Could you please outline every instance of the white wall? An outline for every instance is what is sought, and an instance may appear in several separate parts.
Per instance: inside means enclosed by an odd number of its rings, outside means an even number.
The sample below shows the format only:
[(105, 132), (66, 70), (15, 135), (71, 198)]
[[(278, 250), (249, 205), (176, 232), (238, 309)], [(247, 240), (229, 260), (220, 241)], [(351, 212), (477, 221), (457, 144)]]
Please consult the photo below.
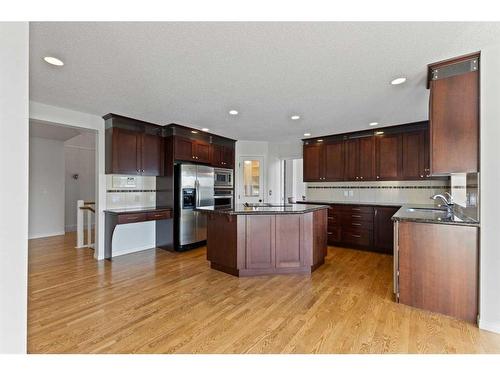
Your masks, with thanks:
[(62, 141), (35, 137), (31, 137), (29, 148), (29, 229), (28, 233), (30, 239), (64, 234), (65, 209), (64, 205), (65, 185), (64, 160), (64, 150)]
[(29, 116), (31, 119), (65, 125), (80, 128), (96, 130), (98, 134), (96, 169), (98, 177), (96, 183), (96, 193), (97, 229), (96, 249), (95, 256), (98, 259), (104, 259), (104, 211), (106, 207), (105, 173), (105, 156), (104, 149), (105, 145), (104, 120), (99, 116), (58, 107), (31, 101), (29, 103)]
[(27, 248), (28, 226), (28, 142), (29, 136), (28, 113), (28, 75), (29, 26), (27, 22), (16, 22), (14, 23), (0, 23), (0, 167), (7, 183), (2, 184), (0, 190), (4, 199), (2, 203), (2, 213), (0, 220), (0, 353), (26, 353), (27, 333)]
[(500, 238), (499, 223), (500, 201), (498, 194), (500, 183), (500, 153), (498, 147), (500, 136), (500, 45), (481, 50), (481, 154), (480, 177), (481, 197), (480, 210), (481, 232), (480, 239), (481, 243), (480, 260), (480, 318), (479, 327), (500, 333)]
[[(96, 134), (92, 132), (85, 132), (64, 142), (65, 180), (65, 213), (64, 217), (65, 225), (65, 231), (68, 232), (76, 231), (77, 220), (76, 219), (77, 212), (76, 205), (77, 200), (91, 201), (95, 201), (95, 163), (95, 142)], [(74, 174), (78, 174), (78, 179), (73, 178)]]

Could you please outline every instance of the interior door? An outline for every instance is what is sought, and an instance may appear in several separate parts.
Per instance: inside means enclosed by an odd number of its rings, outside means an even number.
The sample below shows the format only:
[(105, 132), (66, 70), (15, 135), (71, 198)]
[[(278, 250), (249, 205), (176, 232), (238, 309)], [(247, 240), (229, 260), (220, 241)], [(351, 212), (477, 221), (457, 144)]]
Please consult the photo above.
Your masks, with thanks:
[(265, 170), (263, 157), (253, 157), (240, 157), (238, 166), (239, 170), (238, 199), (239, 203), (260, 203), (264, 202), (264, 176)]

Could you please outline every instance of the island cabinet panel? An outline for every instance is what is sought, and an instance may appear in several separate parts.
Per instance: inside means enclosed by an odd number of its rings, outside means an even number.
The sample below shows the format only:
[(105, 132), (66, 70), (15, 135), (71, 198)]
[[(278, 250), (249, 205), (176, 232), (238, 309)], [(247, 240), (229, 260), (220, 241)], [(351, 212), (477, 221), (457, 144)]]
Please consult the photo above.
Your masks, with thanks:
[(335, 141), (329, 142), (324, 144), (325, 162), (325, 170), (324, 174), (327, 181), (340, 181), (344, 180), (344, 170), (345, 162), (344, 147), (344, 143), (341, 139), (340, 141)]
[(397, 292), (401, 303), (451, 316), (471, 322), (477, 322), (478, 306), (478, 228), (469, 226), (400, 222), (398, 226), (398, 266), (399, 275)]
[(276, 242), (275, 240), (276, 251), (275, 260), (276, 268), (282, 268), (299, 267), (304, 265), (303, 245), (301, 242), (301, 236), (302, 216), (298, 215), (282, 215), (280, 216), (276, 216)]
[[(430, 84), (430, 135), (431, 175), (440, 175), (454, 173), (467, 173), (478, 172), (479, 152), (479, 54), (463, 58), (459, 58), (454, 61), (433, 64), (429, 67), (432, 77)], [(461, 74), (454, 74), (459, 70), (464, 72)]]
[(246, 218), (246, 269), (272, 269), (275, 265), (275, 216), (267, 215), (248, 215)]
[(324, 173), (324, 158), (323, 145), (320, 143), (315, 143), (311, 144), (305, 144), (303, 148), (303, 180), (306, 182), (316, 182), (325, 180)]
[(389, 134), (385, 135), (380, 135), (376, 136), (376, 178), (379, 180), (398, 180), (401, 176), (401, 134)]
[(207, 232), (211, 233), (207, 240), (207, 259), (214, 265), (218, 266), (219, 269), (226, 272), (237, 275), (237, 253), (231, 250), (237, 247), (237, 217), (230, 215), (225, 215), (207, 214)]

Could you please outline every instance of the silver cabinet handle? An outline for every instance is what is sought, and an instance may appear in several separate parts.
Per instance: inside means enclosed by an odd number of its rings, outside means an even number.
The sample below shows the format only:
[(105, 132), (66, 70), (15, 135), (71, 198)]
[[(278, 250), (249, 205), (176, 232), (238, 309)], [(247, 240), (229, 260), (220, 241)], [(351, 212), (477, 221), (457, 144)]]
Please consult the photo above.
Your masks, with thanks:
[(356, 238), (360, 238), (362, 236), (360, 235), (356, 235), (352, 234), (351, 236)]
[(352, 223), (353, 226), (361, 226), (361, 224), (359, 223)]
[(359, 218), (362, 216), (358, 215), (350, 215), (354, 218)]
[(331, 232), (327, 232), (328, 235), (334, 234)]

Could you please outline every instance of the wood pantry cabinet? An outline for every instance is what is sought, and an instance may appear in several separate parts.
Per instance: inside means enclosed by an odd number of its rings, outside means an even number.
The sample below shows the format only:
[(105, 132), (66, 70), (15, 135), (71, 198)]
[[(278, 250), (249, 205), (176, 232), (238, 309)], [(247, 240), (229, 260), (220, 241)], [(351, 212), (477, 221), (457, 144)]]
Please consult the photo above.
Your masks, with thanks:
[(470, 173), (479, 171), (479, 86), (480, 82), (479, 71), (480, 55), (478, 53), (432, 64), (428, 68), (428, 76), (430, 92), (429, 107), (430, 129), (430, 145), (431, 175), (439, 175), (454, 173)]
[(106, 129), (105, 137), (106, 139), (106, 174), (127, 174), (132, 175), (137, 174), (151, 176), (161, 176), (163, 172), (163, 140), (161, 136), (137, 131), (115, 127)]
[(415, 123), (389, 127), (368, 132), (357, 132), (341, 135), (329, 136), (318, 139), (311, 139), (303, 140), (303, 182), (359, 181), (404, 180), (430, 179), (429, 158), (429, 137), (428, 122)]

